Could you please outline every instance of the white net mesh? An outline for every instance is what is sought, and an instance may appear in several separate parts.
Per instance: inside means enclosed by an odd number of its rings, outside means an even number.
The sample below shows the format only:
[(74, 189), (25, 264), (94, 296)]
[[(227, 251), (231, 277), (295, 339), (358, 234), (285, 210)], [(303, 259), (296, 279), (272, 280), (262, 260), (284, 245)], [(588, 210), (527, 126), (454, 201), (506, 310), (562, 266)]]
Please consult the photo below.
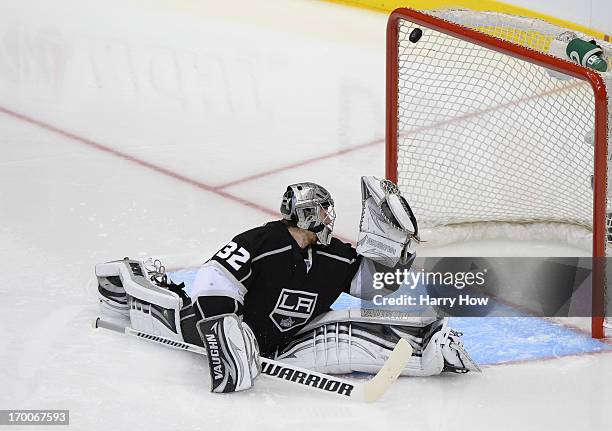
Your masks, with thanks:
[[(421, 225), (424, 229), (468, 223), (552, 223), (567, 224), (591, 230), (593, 222), (593, 194), (591, 178), (593, 174), (594, 150), (592, 139), (595, 106), (593, 90), (588, 82), (567, 76), (563, 77), (545, 68), (434, 30), (422, 28), (424, 34), (416, 44), (409, 41), (409, 34), (417, 25), (402, 19), (399, 30), (398, 99), (398, 183), (409, 198)], [(443, 11), (434, 15), (546, 52), (552, 39), (566, 30), (539, 20), (487, 12)]]
[[(542, 52), (548, 52), (552, 41), (560, 34), (569, 31), (567, 29), (540, 19), (512, 15), (496, 12), (484, 12), (468, 10), (438, 10), (436, 11), (427, 11), (427, 13), (442, 19), (459, 24), (466, 27)], [(612, 54), (612, 43), (605, 41), (597, 40), (598, 44), (605, 50), (608, 57)], [(580, 38), (592, 41), (593, 37), (577, 31), (569, 30)]]
[[(500, 237), (535, 240), (552, 238), (566, 241), (591, 252), (593, 244), (593, 199), (595, 96), (590, 83), (454, 36), (401, 19), (398, 24), (397, 59), (397, 168), (398, 184), (412, 206), (424, 240), (446, 242), (470, 239)], [(552, 41), (567, 30), (540, 20), (497, 13), (453, 10), (426, 12), (438, 17), (541, 52), (548, 52)], [(612, 44), (597, 40), (604, 50), (611, 66)], [(422, 29), (422, 37), (414, 43), (409, 40), (414, 28)], [(612, 83), (609, 72), (603, 78)], [(609, 224), (609, 217), (598, 222)]]

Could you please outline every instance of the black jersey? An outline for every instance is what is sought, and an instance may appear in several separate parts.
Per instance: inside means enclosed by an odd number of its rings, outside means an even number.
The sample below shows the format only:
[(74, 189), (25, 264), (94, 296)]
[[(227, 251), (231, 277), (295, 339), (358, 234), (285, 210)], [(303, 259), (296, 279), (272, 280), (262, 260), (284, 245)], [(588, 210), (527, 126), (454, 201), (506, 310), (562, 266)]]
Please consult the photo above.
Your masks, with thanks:
[(221, 265), (245, 290), (244, 303), (242, 308), (244, 317), (256, 336), (260, 347), (261, 354), (271, 354), (280, 346), (291, 340), (297, 332), (315, 317), (330, 310), (330, 307), (342, 292), (349, 292), (351, 281), (357, 270), (361, 259), (351, 245), (334, 238), (328, 246), (318, 244), (312, 246), (311, 257), (311, 268), (307, 270), (304, 254), (284, 223), (278, 220), (239, 234), (210, 259)]

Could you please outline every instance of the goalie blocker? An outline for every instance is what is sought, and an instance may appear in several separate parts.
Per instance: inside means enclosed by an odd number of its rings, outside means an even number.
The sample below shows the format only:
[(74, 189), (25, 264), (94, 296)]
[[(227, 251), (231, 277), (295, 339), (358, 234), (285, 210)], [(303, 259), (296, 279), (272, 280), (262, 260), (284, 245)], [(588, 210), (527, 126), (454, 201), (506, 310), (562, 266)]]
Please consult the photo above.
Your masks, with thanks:
[(200, 320), (196, 325), (198, 331), (207, 351), (212, 385), (211, 390), (218, 393), (233, 392), (248, 389), (253, 386), (254, 380), (262, 370), (259, 358), (259, 350), (256, 339), (250, 327), (234, 314), (226, 314)]

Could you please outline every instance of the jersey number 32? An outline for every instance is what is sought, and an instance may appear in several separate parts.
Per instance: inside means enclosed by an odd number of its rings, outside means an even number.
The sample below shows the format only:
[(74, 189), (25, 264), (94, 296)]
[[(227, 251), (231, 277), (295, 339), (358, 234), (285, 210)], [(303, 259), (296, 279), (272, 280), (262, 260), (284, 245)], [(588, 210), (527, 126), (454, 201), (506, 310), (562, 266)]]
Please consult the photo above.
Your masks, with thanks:
[(239, 271), (243, 264), (247, 262), (250, 258), (250, 254), (247, 250), (242, 247), (238, 248), (238, 246), (235, 242), (231, 241), (215, 255), (221, 259), (226, 260), (229, 265), (237, 271)]

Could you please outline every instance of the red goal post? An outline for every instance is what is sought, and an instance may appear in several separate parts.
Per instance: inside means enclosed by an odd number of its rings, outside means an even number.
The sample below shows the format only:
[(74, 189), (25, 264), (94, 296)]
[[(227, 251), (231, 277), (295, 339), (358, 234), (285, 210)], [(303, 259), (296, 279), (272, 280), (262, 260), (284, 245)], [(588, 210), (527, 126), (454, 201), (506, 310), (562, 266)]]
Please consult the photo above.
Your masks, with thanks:
[[(607, 184), (608, 100), (605, 81), (598, 72), (549, 54), (539, 46), (532, 46), (532, 33), (540, 24), (539, 19), (521, 34), (522, 30), (512, 31), (514, 17), (492, 12), (490, 16), (496, 22), (508, 22), (502, 33), (496, 34), (495, 25), (462, 25), (463, 16), (469, 16), (470, 11), (459, 11), (460, 19), (455, 20), (452, 11), (439, 14), (408, 9), (397, 9), (389, 17), (387, 31), (386, 177), (398, 184), (412, 204), (416, 195), (415, 212), (420, 224), (434, 228), (465, 223), (475, 227), (476, 222), (513, 224), (548, 223), (578, 225), (592, 232), (592, 253), (594, 257), (605, 257), (608, 246), (607, 227)], [(530, 96), (530, 88), (523, 93), (517, 86), (537, 86), (540, 82), (528, 82), (531, 65), (588, 83), (593, 95), (585, 95), (583, 85), (580, 90), (586, 107), (592, 105), (592, 118), (586, 119), (585, 125), (593, 124), (594, 144), (591, 150), (583, 143), (565, 146), (561, 132), (549, 149), (545, 136), (537, 142), (524, 138), (536, 136), (541, 129), (552, 126), (559, 130), (564, 121), (574, 121), (578, 118), (572, 110), (573, 99), (561, 101), (562, 109), (547, 116), (560, 100), (560, 83), (553, 82), (536, 96)], [(543, 164), (548, 156), (552, 165), (559, 164), (560, 157), (575, 158), (592, 166), (561, 180), (571, 185), (566, 195), (555, 195), (549, 208), (544, 204), (530, 215), (528, 207), (519, 205), (528, 202), (531, 195), (538, 196), (538, 205), (554, 187), (555, 175), (543, 175), (542, 185), (537, 181), (515, 184), (517, 175), (534, 171), (527, 161), (521, 171), (503, 170), (513, 162), (513, 158), (504, 159), (503, 151), (531, 143), (526, 152), (535, 154), (533, 163)], [(452, 170), (453, 151), (472, 157), (466, 165), (481, 155), (484, 163), (499, 164), (501, 178), (497, 181), (487, 181), (492, 175), (475, 178), (473, 186), (480, 189), (470, 197), (469, 175)], [(595, 264), (593, 282), (593, 315), (591, 329), (593, 338), (603, 338), (604, 271)], [(443, 206), (446, 199), (451, 199), (460, 194), (463, 199), (476, 201), (476, 208), (465, 219), (459, 214), (444, 214), (442, 209), (429, 212), (427, 205), (437, 201)], [(413, 56), (410, 52), (422, 42), (407, 42), (407, 30), (415, 26), (438, 35), (436, 41)], [(473, 76), (481, 73), (486, 67), (505, 75), (515, 82), (501, 83), (502, 76), (477, 89)], [(588, 209), (557, 217), (558, 208), (587, 200)], [(517, 124), (498, 125), (506, 136), (502, 140), (489, 124), (518, 115)], [(446, 66), (454, 65), (467, 89), (453, 83), (453, 72), (447, 74)], [(492, 114), (489, 100), (500, 96), (499, 105), (508, 112)], [(527, 121), (525, 135), (512, 142), (513, 131)], [(515, 66), (527, 72), (520, 82), (509, 59), (519, 59)], [(592, 174), (592, 194), (588, 194), (581, 177)], [(465, 126), (457, 125), (463, 119), (473, 120), (475, 110), (483, 113), (480, 118)], [(436, 122), (424, 117), (428, 114), (441, 117), (439, 130), (434, 132)], [(456, 140), (464, 142), (452, 151), (443, 150)], [(462, 96), (471, 109), (456, 108)], [(540, 126), (532, 120), (536, 109), (542, 117)], [(520, 192), (520, 186), (524, 186), (524, 195), (518, 199), (510, 194), (514, 191)], [(430, 95), (420, 99), (423, 89), (435, 88)], [(479, 57), (470, 65), (470, 52), (478, 52)], [(539, 148), (548, 153), (538, 160), (537, 152)], [(488, 12), (474, 12), (482, 15), (481, 24), (486, 21)], [(483, 129), (482, 143), (474, 134)], [(435, 169), (445, 171), (447, 177), (441, 178)], [(532, 19), (517, 17), (521, 25)], [(472, 171), (479, 175), (478, 167), (471, 164)], [(425, 185), (433, 183), (431, 194)], [(489, 202), (477, 201), (489, 195)], [(500, 184), (500, 190), (494, 190), (494, 183)], [(482, 209), (482, 220), (479, 219), (478, 209)], [(573, 183), (581, 183), (572, 190)], [(516, 214), (513, 206), (518, 201)]]

